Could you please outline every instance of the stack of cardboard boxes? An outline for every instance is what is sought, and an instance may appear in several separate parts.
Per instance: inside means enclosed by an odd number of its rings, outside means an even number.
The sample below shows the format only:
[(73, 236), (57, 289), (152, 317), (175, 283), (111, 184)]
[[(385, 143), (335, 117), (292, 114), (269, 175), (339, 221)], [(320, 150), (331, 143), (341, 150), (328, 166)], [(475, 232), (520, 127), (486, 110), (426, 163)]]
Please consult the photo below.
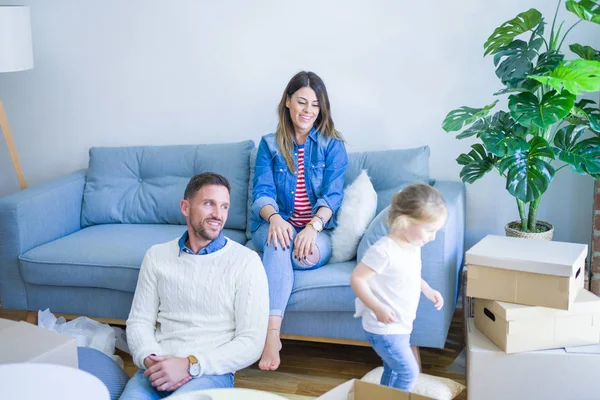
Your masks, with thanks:
[(586, 245), (551, 241), (542, 241), (491, 235), (486, 237), (467, 252), (465, 260), (468, 267), (467, 296), (475, 298), (474, 321), (467, 321), (467, 371), (468, 397), (475, 400), (514, 399), (600, 399), (600, 381), (597, 374), (600, 369), (599, 347), (575, 347), (600, 344), (600, 298), (584, 289)]

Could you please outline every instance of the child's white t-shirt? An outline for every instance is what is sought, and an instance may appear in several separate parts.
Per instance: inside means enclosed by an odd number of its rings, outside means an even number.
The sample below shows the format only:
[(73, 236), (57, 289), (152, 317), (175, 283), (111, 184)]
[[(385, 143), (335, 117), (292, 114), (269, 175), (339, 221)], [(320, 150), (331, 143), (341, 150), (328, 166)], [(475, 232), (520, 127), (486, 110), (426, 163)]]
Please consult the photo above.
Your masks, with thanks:
[(420, 298), (421, 288), (421, 248), (410, 244), (402, 245), (397, 243), (388, 236), (384, 236), (368, 249), (361, 261), (376, 273), (368, 282), (370, 289), (379, 300), (393, 309), (396, 315), (397, 322), (386, 324), (378, 321), (375, 312), (366, 307), (360, 299), (355, 300), (356, 311), (354, 318), (362, 317), (362, 324), (365, 331), (376, 334), (411, 334)]

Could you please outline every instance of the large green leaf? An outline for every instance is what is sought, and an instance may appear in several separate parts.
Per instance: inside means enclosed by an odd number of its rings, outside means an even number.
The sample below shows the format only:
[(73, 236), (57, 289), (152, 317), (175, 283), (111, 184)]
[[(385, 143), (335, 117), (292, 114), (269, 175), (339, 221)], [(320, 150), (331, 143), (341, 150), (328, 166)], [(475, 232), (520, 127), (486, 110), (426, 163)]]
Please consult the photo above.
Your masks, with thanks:
[(530, 144), (520, 137), (511, 134), (513, 133), (502, 130), (491, 131), (490, 129), (481, 134), (481, 139), (488, 150), (495, 155), (499, 157), (503, 157), (514, 154), (518, 152), (524, 152), (530, 149)]
[(484, 117), (483, 118), (478, 120), (474, 123), (467, 129), (466, 129), (460, 133), (455, 137), (458, 139), (464, 139), (476, 135), (478, 136), (488, 128), (488, 124)]
[(521, 13), (515, 18), (504, 23), (499, 27), (495, 29), (491, 36), (487, 40), (484, 45), (484, 56), (491, 54), (495, 54), (501, 47), (509, 45), (516, 36), (538, 27), (541, 22), (543, 24), (542, 14), (537, 10), (533, 8), (525, 12)]
[(587, 125), (570, 125), (559, 130), (556, 134), (554, 139), (554, 143), (556, 147), (555, 151), (560, 160), (570, 165), (574, 171), (580, 174), (596, 174), (600, 173), (600, 138), (595, 138), (579, 141), (580, 136), (587, 130)]
[(520, 87), (514, 88), (506, 87), (508, 88), (506, 88), (499, 90), (492, 95), (496, 96), (511, 93), (520, 93), (528, 91), (530, 91), (530, 90), (523, 88), (518, 88)]
[(481, 144), (478, 143), (471, 146), (472, 150), (466, 154), (461, 154), (456, 160), (458, 164), (464, 166), (460, 173), (460, 177), (464, 183), (472, 183), (479, 179), (492, 169), (496, 160), (492, 154), (489, 154)]
[(527, 135), (530, 130), (524, 126), (519, 124), (512, 118), (510, 114), (504, 111), (499, 111), (492, 116), (489, 120), (489, 125), (491, 130), (501, 130), (506, 132), (510, 132), (511, 135), (525, 139)]
[(600, 91), (600, 61), (585, 60), (581, 59), (564, 61), (562, 64), (548, 75), (532, 75), (528, 77), (537, 80), (543, 84), (550, 85), (558, 91), (566, 90), (574, 94), (579, 94), (585, 91), (591, 92)]
[(593, 130), (598, 133), (600, 133), (600, 109), (594, 105), (597, 104), (593, 101), (588, 99), (583, 99), (576, 103), (570, 113), (576, 118), (570, 120), (571, 123), (584, 123), (588, 125)]
[(556, 150), (560, 151), (563, 150), (569, 150), (573, 148), (577, 142), (580, 136), (584, 133), (587, 128), (587, 125), (569, 125), (562, 128), (556, 132), (553, 142), (556, 147), (555, 151)]
[[(528, 75), (532, 73), (533, 65), (533, 61), (537, 55), (539, 49), (543, 43), (542, 39), (536, 39), (529, 43), (521, 40), (515, 40), (508, 45), (500, 48), (494, 57), (494, 64), (499, 67), (496, 70), (496, 74), (501, 80), (503, 84), (513, 83), (517, 83), (527, 78)], [(504, 57), (504, 61), (500, 62)]]
[(447, 132), (457, 131), (479, 119), (485, 117), (493, 107), (497, 104), (498, 100), (495, 101), (495, 102), (482, 108), (474, 108), (463, 106), (448, 113), (443, 122), (442, 128)]
[(536, 66), (532, 72), (532, 75), (540, 75), (549, 73), (554, 70), (560, 65), (564, 58), (564, 55), (559, 53), (556, 51), (551, 51), (540, 54), (537, 61)]
[(515, 122), (507, 112), (501, 110), (491, 116), (487, 116), (478, 120), (465, 130), (456, 136), (457, 139), (464, 139), (475, 135), (479, 137), (486, 132), (504, 131), (513, 136), (525, 138), (529, 129)]
[(573, 153), (577, 155), (578, 159), (582, 164), (582, 166), (586, 174), (593, 176), (600, 174), (600, 138), (596, 137), (586, 139), (578, 143), (573, 149)]
[(594, 22), (600, 24), (600, 4), (593, 0), (583, 0), (579, 1), (566, 1), (566, 9), (572, 12), (582, 19), (588, 21)]
[(509, 107), (512, 117), (521, 124), (531, 128), (532, 124), (544, 129), (550, 126), (568, 115), (573, 107), (575, 100), (575, 96), (566, 91), (559, 93), (555, 91), (550, 91), (544, 95), (540, 103), (537, 98), (533, 93), (527, 92), (509, 96)]
[(591, 128), (598, 134), (600, 134), (600, 112), (597, 112), (593, 113), (588, 113), (587, 115), (590, 125)]
[[(549, 51), (539, 55), (535, 68), (531, 71), (531, 75), (539, 75), (546, 74), (557, 68), (564, 59), (564, 55), (554, 51)], [(506, 88), (494, 93), (494, 95), (498, 95), (510, 93), (519, 93), (528, 91), (530, 92), (534, 92), (540, 87), (541, 83), (533, 79), (525, 78), (526, 79), (505, 82)]]
[(529, 92), (535, 92), (541, 84), (541, 83), (537, 81), (532, 79), (527, 78), (523, 80), (516, 82), (507, 82), (507, 88), (498, 91), (493, 94), (494, 96), (510, 93), (519, 93), (528, 91)]
[(582, 58), (582, 59), (596, 61), (600, 61), (600, 51), (597, 50), (589, 46), (585, 46), (576, 43), (569, 46), (570, 50)]
[(537, 135), (530, 142), (531, 148), (525, 152), (517, 152), (507, 156), (500, 160), (498, 167), (502, 173), (506, 172), (507, 181), (506, 188), (511, 195), (525, 202), (529, 202), (538, 199), (547, 189), (555, 174), (555, 169), (544, 158), (554, 159), (554, 154), (547, 141)]

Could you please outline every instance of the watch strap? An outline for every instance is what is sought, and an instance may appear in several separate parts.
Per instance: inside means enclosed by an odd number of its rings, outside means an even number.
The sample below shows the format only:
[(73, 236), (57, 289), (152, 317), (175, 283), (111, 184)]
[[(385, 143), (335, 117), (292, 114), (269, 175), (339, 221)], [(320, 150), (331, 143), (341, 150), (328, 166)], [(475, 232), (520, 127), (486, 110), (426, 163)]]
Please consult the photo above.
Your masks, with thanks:
[(187, 358), (191, 365), (192, 364), (196, 364), (198, 363), (198, 359), (194, 356), (193, 355), (189, 355)]
[(198, 360), (195, 356), (191, 355), (187, 357), (189, 363), (188, 370), (189, 375), (193, 378), (194, 378), (198, 377), (200, 373)]

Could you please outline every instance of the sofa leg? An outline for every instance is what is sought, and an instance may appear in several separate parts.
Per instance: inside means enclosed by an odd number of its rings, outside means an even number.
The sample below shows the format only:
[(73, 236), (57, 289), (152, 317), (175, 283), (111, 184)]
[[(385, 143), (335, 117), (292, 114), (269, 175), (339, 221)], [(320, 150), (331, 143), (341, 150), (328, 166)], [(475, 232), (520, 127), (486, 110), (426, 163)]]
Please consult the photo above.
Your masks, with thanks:
[(38, 321), (38, 313), (34, 311), (28, 311), (27, 313), (26, 320), (27, 322), (32, 324), (37, 325)]

